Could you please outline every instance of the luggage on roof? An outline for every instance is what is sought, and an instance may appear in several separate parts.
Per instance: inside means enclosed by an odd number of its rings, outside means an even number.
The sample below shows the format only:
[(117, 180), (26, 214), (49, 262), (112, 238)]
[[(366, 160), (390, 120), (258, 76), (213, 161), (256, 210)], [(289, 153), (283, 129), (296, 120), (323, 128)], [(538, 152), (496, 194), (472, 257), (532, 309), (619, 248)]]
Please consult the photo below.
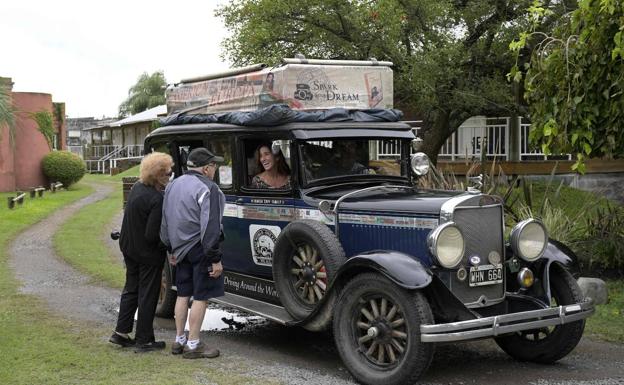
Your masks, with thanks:
[(169, 114), (188, 112), (196, 114), (235, 111), (254, 111), (275, 104), (285, 104), (295, 110), (322, 110), (334, 108), (357, 109), (365, 109), (380, 108), (389, 109), (393, 107), (393, 75), (390, 62), (364, 61), (312, 60), (298, 59), (284, 59), (281, 66), (269, 68), (262, 64), (228, 71), (209, 76), (186, 79), (177, 84), (168, 87), (166, 91), (167, 110)]

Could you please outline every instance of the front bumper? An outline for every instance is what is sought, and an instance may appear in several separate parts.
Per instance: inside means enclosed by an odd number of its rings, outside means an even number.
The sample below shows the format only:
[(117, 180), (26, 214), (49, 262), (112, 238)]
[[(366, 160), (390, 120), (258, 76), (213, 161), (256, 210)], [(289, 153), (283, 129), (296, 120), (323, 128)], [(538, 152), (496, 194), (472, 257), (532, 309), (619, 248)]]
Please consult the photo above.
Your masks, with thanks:
[(486, 337), (493, 337), (514, 332), (564, 324), (584, 319), (593, 314), (595, 310), (592, 301), (588, 300), (580, 303), (549, 308), (508, 314), (471, 320), (440, 324), (420, 326), (421, 342), (444, 342), (468, 340)]

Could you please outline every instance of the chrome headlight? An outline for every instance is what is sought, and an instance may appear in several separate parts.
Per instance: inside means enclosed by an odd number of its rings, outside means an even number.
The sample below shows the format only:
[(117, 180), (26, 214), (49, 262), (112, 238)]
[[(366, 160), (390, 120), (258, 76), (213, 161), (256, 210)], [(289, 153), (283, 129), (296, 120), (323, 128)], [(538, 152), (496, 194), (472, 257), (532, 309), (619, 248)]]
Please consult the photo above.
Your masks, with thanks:
[(440, 265), (447, 268), (453, 268), (459, 264), (464, 254), (465, 244), (463, 235), (458, 227), (452, 222), (448, 222), (434, 229), (429, 235), (427, 241), (430, 252), (434, 255)]
[(533, 262), (541, 257), (547, 245), (548, 237), (546, 230), (543, 224), (539, 221), (531, 218), (518, 223), (513, 229), (510, 236), (512, 249), (515, 254), (526, 261)]
[(412, 155), (410, 163), (412, 171), (417, 175), (420, 176), (426, 175), (428, 173), (430, 166), (429, 158), (425, 153), (419, 152)]

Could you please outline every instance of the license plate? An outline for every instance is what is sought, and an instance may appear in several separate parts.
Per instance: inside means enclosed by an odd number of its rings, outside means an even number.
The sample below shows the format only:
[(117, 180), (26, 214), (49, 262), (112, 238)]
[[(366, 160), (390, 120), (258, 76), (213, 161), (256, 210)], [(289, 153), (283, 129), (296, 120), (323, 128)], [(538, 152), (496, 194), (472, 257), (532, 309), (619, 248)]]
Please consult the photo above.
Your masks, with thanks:
[(503, 273), (502, 264), (498, 264), (496, 265), (483, 265), (470, 268), (469, 286), (479, 286), (495, 284), (503, 282)]

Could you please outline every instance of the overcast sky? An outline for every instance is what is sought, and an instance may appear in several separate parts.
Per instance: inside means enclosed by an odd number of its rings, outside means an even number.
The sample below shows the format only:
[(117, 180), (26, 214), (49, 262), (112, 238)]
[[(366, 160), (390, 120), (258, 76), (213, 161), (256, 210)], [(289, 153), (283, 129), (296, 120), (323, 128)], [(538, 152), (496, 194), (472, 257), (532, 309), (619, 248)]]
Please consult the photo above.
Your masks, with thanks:
[(176, 82), (183, 78), (206, 74), (229, 68), (220, 58), (221, 50), (220, 43), (227, 33), (220, 20), (214, 16), (215, 6), (228, 2), (224, 0), (154, 0), (150, 1), (116, 0), (96, 1), (38, 0), (1, 1), (0, 6), (0, 76), (13, 78), (15, 91), (52, 93), (53, 101), (66, 103), (66, 112), (69, 117), (89, 117), (116, 116), (119, 104), (127, 97), (128, 90), (143, 72), (163, 71), (168, 82)]

